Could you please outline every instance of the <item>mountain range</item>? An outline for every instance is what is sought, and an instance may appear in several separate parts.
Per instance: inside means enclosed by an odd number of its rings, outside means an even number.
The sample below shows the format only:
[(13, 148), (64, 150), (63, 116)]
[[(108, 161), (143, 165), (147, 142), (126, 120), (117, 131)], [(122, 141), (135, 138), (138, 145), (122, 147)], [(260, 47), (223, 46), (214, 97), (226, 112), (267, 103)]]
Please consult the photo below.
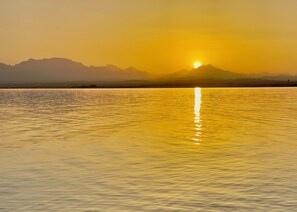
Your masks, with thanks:
[(268, 81), (297, 81), (297, 76), (281, 75), (282, 76), (259, 75), (245, 75), (224, 70), (215, 67), (211, 65), (203, 65), (196, 69), (188, 70), (183, 70), (169, 74), (163, 75), (155, 75), (148, 72), (138, 70), (132, 67), (122, 69), (114, 65), (109, 65), (97, 67), (95, 66), (86, 66), (78, 62), (63, 58), (51, 58), (49, 59), (31, 59), (12, 66), (0, 63), (0, 86), (6, 85), (5, 86), (20, 84), (40, 83), (40, 85), (48, 83), (73, 83), (76, 87), (78, 82), (110, 82), (124, 82), (128, 81), (147, 82), (143, 84), (149, 84), (148, 81), (154, 84), (162, 83), (165, 84), (169, 82), (173, 84), (177, 84), (189, 82), (193, 84), (193, 82), (198, 82), (221, 81), (231, 82), (236, 81), (250, 80), (251, 82)]
[(36, 82), (40, 83), (45, 82), (61, 82), (84, 81), (114, 81), (135, 80), (139, 80), (150, 79), (152, 75), (146, 72), (138, 70), (132, 67), (125, 69), (121, 69), (114, 65), (108, 65), (100, 67), (90, 66), (86, 66), (81, 63), (73, 61), (68, 59), (60, 58), (51, 58), (49, 59), (43, 59), (39, 60), (31, 59), (12, 66), (4, 64), (0, 64), (0, 83), (31, 83)]

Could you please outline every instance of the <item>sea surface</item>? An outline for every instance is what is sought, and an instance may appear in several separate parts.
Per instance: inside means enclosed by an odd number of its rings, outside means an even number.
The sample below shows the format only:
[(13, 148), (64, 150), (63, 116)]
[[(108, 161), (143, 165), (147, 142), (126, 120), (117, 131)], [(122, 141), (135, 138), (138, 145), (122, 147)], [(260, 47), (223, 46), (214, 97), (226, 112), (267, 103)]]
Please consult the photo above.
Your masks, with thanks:
[(0, 89), (0, 211), (159, 211), (297, 211), (297, 88), (188, 88), (186, 89)]

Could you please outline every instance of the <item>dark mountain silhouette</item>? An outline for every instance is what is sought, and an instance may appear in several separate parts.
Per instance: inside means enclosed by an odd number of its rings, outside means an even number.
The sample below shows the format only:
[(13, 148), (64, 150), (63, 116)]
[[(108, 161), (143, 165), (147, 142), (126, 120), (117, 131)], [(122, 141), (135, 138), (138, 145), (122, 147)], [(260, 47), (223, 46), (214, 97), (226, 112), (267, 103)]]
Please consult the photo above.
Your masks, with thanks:
[(131, 67), (126, 69), (121, 69), (113, 65), (108, 65), (100, 67), (91, 66), (89, 67), (77, 62), (68, 59), (60, 58), (52, 58), (50, 59), (43, 59), (39, 60), (31, 59), (12, 66), (0, 64), (0, 82), (11, 83), (19, 83), (46, 82), (60, 82), (83, 81), (112, 81), (135, 80), (140, 80), (149, 79), (153, 76), (146, 72), (137, 70), (137, 69)]
[(228, 79), (235, 79), (246, 78), (247, 76), (235, 73), (228, 71), (223, 70), (215, 67), (211, 65), (203, 65), (199, 67), (200, 68), (189, 70), (185, 70), (179, 71), (169, 75), (165, 76), (165, 78), (170, 78), (174, 79), (179, 78), (201, 79), (219, 79), (223, 80)]
[(49, 59), (31, 59), (12, 66), (0, 63), (0, 87), (191, 87), (195, 86), (208, 87), (220, 87), (224, 86), (228, 87), (249, 86), (296, 86), (297, 76), (288, 76), (282, 75), (278, 76), (250, 75), (244, 75), (220, 69), (210, 65), (204, 65), (196, 69), (188, 70), (183, 70), (160, 77), (143, 71), (140, 71), (132, 67), (122, 69), (114, 65), (108, 65), (99, 67), (93, 66), (86, 66), (81, 63), (62, 58), (53, 58)]
[(203, 65), (199, 67), (199, 68), (191, 70), (189, 74), (191, 78), (192, 77), (203, 79), (233, 79), (244, 78), (245, 76), (243, 75), (220, 69), (217, 68), (211, 65)]
[(297, 75), (270, 75), (266, 73), (267, 74), (254, 74), (246, 75), (232, 72), (220, 69), (215, 67), (211, 65), (203, 65), (199, 67), (200, 68), (189, 70), (183, 70), (166, 75), (160, 78), (163, 79), (168, 79), (175, 80), (179, 79), (186, 80), (184, 79), (207, 80), (211, 79), (214, 80), (239, 80), (246, 79), (263, 80), (288, 81), (297, 81)]

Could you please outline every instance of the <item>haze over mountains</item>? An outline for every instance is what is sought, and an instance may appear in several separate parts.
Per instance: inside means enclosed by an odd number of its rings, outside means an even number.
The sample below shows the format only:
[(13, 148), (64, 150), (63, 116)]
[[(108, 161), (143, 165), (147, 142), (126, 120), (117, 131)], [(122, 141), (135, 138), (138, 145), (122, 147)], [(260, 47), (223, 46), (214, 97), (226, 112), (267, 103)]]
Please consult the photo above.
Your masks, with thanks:
[(148, 79), (152, 76), (149, 73), (142, 71), (136, 69), (132, 67), (125, 69), (121, 69), (113, 65), (108, 65), (100, 67), (90, 66), (89, 67), (82, 64), (68, 59), (60, 58), (53, 58), (49, 59), (43, 59), (39, 60), (31, 59), (12, 66), (4, 64), (0, 64), (0, 82), (10, 83), (14, 83), (19, 82), (19, 83), (46, 82), (61, 82), (84, 81), (112, 81), (135, 80), (141, 80)]
[(180, 82), (184, 83), (188, 82), (193, 83), (193, 81), (205, 82), (210, 80), (221, 81), (235, 81), (251, 79), (256, 80), (271, 80), (286, 81), (290, 80), (295, 81), (297, 80), (297, 76), (269, 76), (245, 75), (223, 70), (210, 65), (204, 65), (196, 69), (188, 70), (184, 70), (161, 76), (154, 75), (144, 71), (141, 71), (131, 67), (126, 69), (121, 69), (114, 65), (108, 65), (99, 67), (91, 66), (86, 66), (78, 62), (63, 58), (52, 58), (48, 59), (31, 59), (12, 66), (0, 63), (0, 85), (35, 83), (58, 83), (81, 82), (112, 82), (135, 81), (147, 81), (162, 82), (166, 84), (165, 82), (169, 81), (173, 84), (180, 84)]

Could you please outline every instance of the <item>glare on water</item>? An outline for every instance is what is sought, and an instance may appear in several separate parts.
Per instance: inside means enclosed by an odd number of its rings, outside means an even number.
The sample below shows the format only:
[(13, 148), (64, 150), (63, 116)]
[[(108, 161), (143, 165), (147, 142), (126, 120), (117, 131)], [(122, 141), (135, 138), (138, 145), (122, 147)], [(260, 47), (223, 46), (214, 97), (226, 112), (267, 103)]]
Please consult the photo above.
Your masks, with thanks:
[(195, 126), (195, 131), (196, 129), (195, 137), (192, 139), (197, 143), (195, 144), (199, 144), (201, 141), (201, 129), (202, 127), (200, 118), (201, 100), (201, 88), (195, 88), (195, 105), (194, 109), (195, 119), (194, 118)]
[(0, 211), (234, 211), (294, 211), (297, 206), (297, 165), (297, 132), (297, 90), (293, 88), (188, 88), (181, 89), (82, 89), (0, 90)]

